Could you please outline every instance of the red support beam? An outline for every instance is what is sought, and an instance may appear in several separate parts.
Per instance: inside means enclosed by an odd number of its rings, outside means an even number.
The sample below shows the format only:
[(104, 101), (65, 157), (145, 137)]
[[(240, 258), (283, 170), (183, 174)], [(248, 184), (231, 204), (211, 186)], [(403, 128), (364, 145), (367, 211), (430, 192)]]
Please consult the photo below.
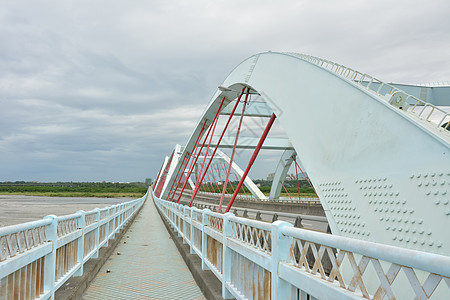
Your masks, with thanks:
[(305, 174), (300, 166), (296, 161), (296, 159), (294, 156), (294, 162), (297, 167), (298, 167), (305, 178), (308, 182), (311, 187), (316, 194), (317, 196), (317, 193), (314, 188), (309, 179)]
[[(181, 176), (178, 182), (177, 181), (177, 179), (180, 171), (182, 167), (182, 165), (181, 164), (177, 174), (172, 183), (172, 185), (170, 191), (169, 191), (167, 200), (171, 200), (170, 195), (174, 186), (175, 182), (176, 182), (178, 187), (179, 181), (180, 179), (181, 181)], [(194, 148), (195, 150), (200, 140), (205, 127), (207, 122), (207, 119), (205, 119), (205, 120), (202, 127), (200, 132), (198, 136), (195, 144)], [(175, 191), (174, 192), (175, 194)], [(173, 199), (173, 196), (172, 197)]]
[[(247, 196), (244, 185), (242, 187), (243, 193), (244, 191), (245, 196)], [(236, 181), (240, 181), (239, 180), (236, 174), (235, 175)]]
[[(197, 138), (193, 148), (192, 154), (190, 157), (187, 162), (188, 165), (189, 161), (190, 158), (192, 158), (190, 168), (189, 166), (189, 171), (192, 171), (193, 166), (194, 168), (194, 163), (197, 152), (197, 147), (201, 138), (201, 135), (203, 131), (206, 124), (206, 119), (205, 122), (203, 125), (198, 137)], [(185, 179), (182, 191), (184, 191), (184, 188), (186, 184), (188, 181), (189, 177), (185, 177), (187, 178)], [(180, 197), (181, 199), (181, 195), (180, 193)]]
[(254, 151), (254, 152), (242, 177), (225, 211), (225, 213), (229, 211), (238, 193), (244, 182), (244, 181), (248, 174), (266, 138), (276, 118), (275, 114), (273, 113), (259, 141), (257, 146)]
[(282, 186), (286, 192), (287, 194), (291, 201), (292, 199), (290, 195), (282, 181), (280, 179), (280, 182)]
[[(206, 155), (209, 153), (209, 149), (211, 144), (213, 135), (215, 131), (216, 126), (218, 121), (218, 117), (217, 117), (213, 125), (213, 130), (211, 135), (210, 136), (210, 137), (206, 151), (206, 153), (204, 157), (200, 168), (198, 173), (199, 175), (197, 178), (195, 186), (198, 184), (201, 173), (202, 174), (205, 162), (206, 161), (208, 156)], [(221, 106), (219, 107), (219, 111), (220, 109), (225, 98), (222, 101)], [(206, 142), (206, 137), (205, 140), (204, 142)], [(211, 159), (212, 161), (212, 156)], [(207, 168), (206, 171), (208, 170)]]
[[(225, 99), (225, 96), (222, 100), (220, 105), (216, 113), (212, 123), (210, 127), (209, 128), (204, 141), (201, 148), (200, 147), (199, 154), (203, 148), (205, 144), (205, 142), (210, 133), (212, 129), (215, 129), (220, 113), (222, 107)], [(186, 185), (190, 177), (193, 170), (191, 167), (186, 176), (186, 179), (184, 183), (177, 201), (178, 204), (180, 201)], [(199, 155), (197, 155), (193, 161), (192, 167), (196, 165)], [(208, 149), (211, 142), (211, 139), (208, 145)], [(211, 138), (213, 134), (214, 130), (211, 134)], [(196, 185), (194, 190), (195, 190), (197, 185)]]
[(156, 179), (154, 183), (153, 184), (153, 191), (154, 191), (156, 187), (160, 176), (164, 165), (164, 161), (163, 164), (161, 166)]
[[(175, 194), (184, 172), (185, 167), (185, 162), (188, 157), (190, 158), (189, 152), (186, 152), (186, 155), (184, 156), (179, 169), (175, 178), (173, 182), (172, 187), (173, 188), (175, 181), (177, 181), (177, 185), (176, 183), (174, 190), (172, 194), (172, 197), (170, 197), (170, 191), (168, 195), (168, 200), (171, 202)], [(177, 180), (178, 176), (179, 175), (181, 170), (183, 170), (178, 180), (178, 182)], [(188, 161), (189, 162), (189, 158), (188, 160), (186, 163), (187, 166)]]
[[(211, 157), (213, 158), (225, 133), (232, 118), (242, 96), (245, 89), (244, 87), (242, 91), (242, 92), (238, 98), (235, 105), (232, 110), (225, 126), (220, 137), (214, 150)], [(199, 188), (208, 169), (213, 160), (212, 158), (208, 163), (205, 170), (202, 174), (199, 181), (194, 190), (189, 204), (189, 207), (191, 207)]]
[(162, 174), (155, 192), (156, 197), (158, 197), (158, 199), (161, 195), (162, 189), (164, 185), (167, 175), (169, 169), (171, 164), (174, 152), (173, 151)]
[(226, 180), (225, 180), (220, 200), (218, 208), (219, 213), (221, 210), (222, 205), (224, 196), (225, 195), (228, 182), (230, 173), (231, 171), (233, 161), (238, 140), (242, 124), (245, 110), (249, 94), (249, 87), (247, 90), (242, 109), (238, 127), (237, 130), (234, 144), (231, 157), (230, 158), (229, 166), (226, 175)]
[[(214, 181), (218, 191), (219, 191), (220, 194), (220, 189), (218, 185), (217, 180), (215, 176), (215, 170), (214, 165), (215, 167), (214, 163), (211, 170), (212, 170), (211, 176), (212, 175)], [(220, 180), (220, 177), (219, 178)]]

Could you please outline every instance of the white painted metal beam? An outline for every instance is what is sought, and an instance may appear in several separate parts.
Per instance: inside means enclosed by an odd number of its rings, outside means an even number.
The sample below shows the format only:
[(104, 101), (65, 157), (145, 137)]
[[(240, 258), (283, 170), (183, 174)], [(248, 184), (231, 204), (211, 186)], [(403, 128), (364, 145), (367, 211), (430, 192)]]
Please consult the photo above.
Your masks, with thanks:
[[(271, 117), (272, 113), (272, 112), (271, 108), (264, 102), (258, 101), (253, 102), (251, 100), (246, 107), (244, 114), (244, 116), (253, 117)], [(228, 105), (221, 111), (220, 115), (230, 115), (233, 108), (236, 102), (236, 101), (237, 100), (233, 101)], [(242, 103), (240, 103), (237, 108), (236, 111), (240, 112), (241, 110), (242, 112)]]
[[(263, 145), (261, 149), (274, 150), (291, 150), (294, 148), (288, 138), (266, 138)], [(259, 141), (260, 137), (250, 137), (240, 136), (236, 148), (241, 149), (255, 149)], [(233, 148), (234, 145), (235, 137), (228, 136), (224, 136), (218, 148), (226, 149), (227, 148)], [(211, 144), (211, 147), (215, 147), (219, 138), (218, 136), (213, 136)]]

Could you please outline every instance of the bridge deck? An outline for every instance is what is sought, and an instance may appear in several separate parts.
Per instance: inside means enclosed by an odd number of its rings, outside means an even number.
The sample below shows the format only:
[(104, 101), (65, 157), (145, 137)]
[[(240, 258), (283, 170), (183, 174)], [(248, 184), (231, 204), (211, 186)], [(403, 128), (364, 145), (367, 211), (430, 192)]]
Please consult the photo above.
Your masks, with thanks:
[[(84, 299), (205, 299), (184, 262), (168, 233), (152, 201), (148, 200), (111, 257), (102, 268), (82, 298)], [(106, 273), (109, 268), (110, 272)]]

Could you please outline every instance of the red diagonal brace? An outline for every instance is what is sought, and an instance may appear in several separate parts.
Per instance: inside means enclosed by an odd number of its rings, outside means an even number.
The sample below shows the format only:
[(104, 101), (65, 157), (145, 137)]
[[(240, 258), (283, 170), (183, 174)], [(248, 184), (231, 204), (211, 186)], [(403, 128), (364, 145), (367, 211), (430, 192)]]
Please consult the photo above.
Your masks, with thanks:
[(226, 175), (226, 180), (225, 180), (221, 196), (220, 201), (218, 208), (218, 212), (220, 213), (223, 201), (224, 195), (225, 195), (228, 182), (230, 173), (232, 168), (232, 165), (239, 136), (243, 119), (246, 106), (249, 94), (249, 89), (247, 89), (247, 91), (245, 99), (243, 105), (239, 123), (237, 130), (234, 144), (231, 157), (230, 158), (229, 166)]
[[(225, 99), (225, 97), (224, 97), (221, 102), (221, 103), (209, 128), (207, 133), (203, 144), (199, 151), (200, 155), (202, 149), (203, 149), (206, 139), (209, 135), (212, 129), (215, 129), (215, 124), (217, 123), (220, 113), (222, 107)], [(189, 170), (187, 176), (186, 174), (186, 179), (180, 192), (180, 194), (177, 200), (177, 203), (179, 203), (187, 183), (190, 177), (194, 167), (198, 159), (199, 155), (198, 154), (197, 157), (193, 158), (193, 162), (191, 167)], [(213, 134), (214, 133), (211, 133), (211, 138)]]
[[(232, 110), (225, 126), (221, 135), (213, 152), (211, 157), (213, 158), (225, 133), (230, 122), (239, 103), (240, 99), (242, 96), (245, 89), (244, 87), (242, 91), (242, 92), (238, 98), (235, 105)], [(208, 163), (205, 170), (202, 174), (200, 178), (200, 179), (196, 185), (191, 198), (189, 205), (189, 207), (191, 207), (194, 199), (205, 176), (206, 172), (208, 169), (213, 160), (212, 158)]]
[(158, 182), (159, 178), (161, 174), (164, 163), (164, 161), (160, 168), (159, 172), (155, 181), (153, 184), (153, 191), (154, 191)]
[[(177, 190), (186, 166), (185, 165), (185, 161), (187, 166), (188, 162), (189, 162), (189, 158), (187, 162), (186, 160), (189, 156), (190, 159), (190, 153), (188, 152), (187, 151), (185, 156), (184, 156), (179, 169), (175, 178), (173, 182), (172, 187), (174, 186), (175, 181), (177, 181), (177, 182), (174, 189), (173, 190), (172, 197), (170, 197), (170, 191), (168, 195), (168, 200), (171, 202)], [(183, 170), (178, 180), (178, 182), (177, 180), (178, 176), (179, 175), (181, 170)]]
[[(180, 165), (180, 167), (175, 178), (174, 179), (170, 190), (169, 191), (167, 200), (171, 200), (170, 195), (174, 186), (175, 182), (176, 182), (178, 187), (179, 181), (180, 179), (181, 181), (181, 176), (177, 183), (177, 181), (177, 180), (179, 173), (182, 168), (182, 165)], [(195, 144), (193, 149), (197, 149), (196, 148), (201, 138), (203, 132), (205, 128), (207, 121), (207, 119), (205, 119), (205, 120), (202, 127), (200, 132), (198, 136)], [(192, 152), (195, 153), (195, 152), (196, 151)], [(184, 163), (184, 160), (183, 161)], [(172, 197), (173, 199), (173, 196)]]
[(225, 213), (229, 212), (230, 209), (238, 193), (244, 182), (246, 177), (252, 166), (270, 130), (276, 118), (275, 114), (273, 113), (259, 141), (257, 146), (254, 151), (254, 152), (242, 177), (225, 211)]

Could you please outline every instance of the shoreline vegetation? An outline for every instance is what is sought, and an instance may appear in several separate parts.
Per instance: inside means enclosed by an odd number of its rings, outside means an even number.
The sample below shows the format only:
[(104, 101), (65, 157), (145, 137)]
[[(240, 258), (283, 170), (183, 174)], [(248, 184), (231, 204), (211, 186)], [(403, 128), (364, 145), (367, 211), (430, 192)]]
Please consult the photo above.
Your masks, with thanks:
[(30, 182), (17, 181), (15, 182), (0, 182), (0, 195), (17, 195), (36, 196), (59, 197), (86, 197), (109, 198), (118, 198), (122, 197), (131, 198), (139, 198), (146, 194), (148, 184), (141, 182), (124, 183), (104, 182), (60, 182), (52, 183)]
[[(141, 198), (147, 191), (150, 182), (132, 182), (128, 183), (110, 182), (56, 182), (52, 183), (34, 182), (17, 181), (13, 182), (0, 182), (0, 195), (15, 195), (36, 196), (59, 197), (86, 197), (109, 198), (119, 198), (123, 197), (130, 198)], [(289, 196), (284, 189), (279, 196), (283, 197), (290, 197), (293, 199), (298, 199), (298, 192), (297, 183), (286, 181), (285, 186), (289, 194)], [(300, 185), (300, 197), (309, 198), (313, 198), (317, 197), (313, 190), (303, 182)], [(264, 194), (269, 197), (271, 181), (261, 180), (255, 180)], [(218, 189), (214, 189), (212, 185), (202, 184), (201, 190), (213, 192), (222, 192)], [(231, 182), (233, 187), (228, 186), (227, 193), (233, 193), (238, 182)], [(243, 187), (246, 191), (241, 190), (240, 194), (250, 194), (247, 188)]]

